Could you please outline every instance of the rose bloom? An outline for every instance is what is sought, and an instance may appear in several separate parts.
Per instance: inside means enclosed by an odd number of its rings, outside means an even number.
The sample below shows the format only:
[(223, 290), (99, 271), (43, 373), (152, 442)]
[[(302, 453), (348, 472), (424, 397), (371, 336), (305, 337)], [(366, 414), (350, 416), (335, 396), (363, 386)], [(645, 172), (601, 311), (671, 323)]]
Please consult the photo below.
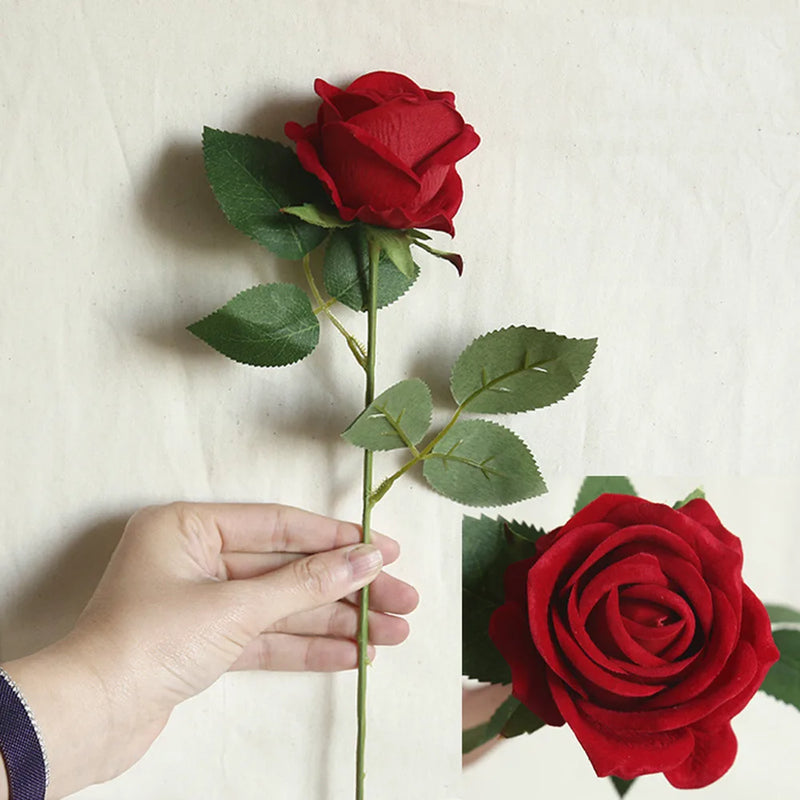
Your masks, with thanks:
[(405, 76), (390, 72), (373, 72), (356, 79), (344, 91), (317, 78), (314, 88), (322, 100), (315, 123), (305, 127), (295, 122), (286, 123), (286, 135), (296, 142), (298, 157), (303, 167), (321, 180), (344, 221), (357, 219), (370, 224), (397, 229), (426, 228), (454, 233), (452, 219), (461, 204), (463, 193), (461, 181), (455, 170), (455, 163), (477, 147), (480, 138), (455, 109), (453, 93), (423, 90)]
[(626, 779), (662, 771), (673, 787), (702, 788), (722, 776), (734, 761), (737, 743), (729, 721), (749, 702), (778, 656), (765, 607), (741, 579), (742, 551), (740, 540), (725, 529), (706, 500), (697, 499), (676, 510), (635, 497), (609, 494), (598, 497), (560, 528), (538, 540), (536, 557), (509, 566), (505, 578), (505, 603), (492, 616), (489, 634), (511, 667), (513, 695), (550, 725), (569, 724), (600, 776), (614, 775)]

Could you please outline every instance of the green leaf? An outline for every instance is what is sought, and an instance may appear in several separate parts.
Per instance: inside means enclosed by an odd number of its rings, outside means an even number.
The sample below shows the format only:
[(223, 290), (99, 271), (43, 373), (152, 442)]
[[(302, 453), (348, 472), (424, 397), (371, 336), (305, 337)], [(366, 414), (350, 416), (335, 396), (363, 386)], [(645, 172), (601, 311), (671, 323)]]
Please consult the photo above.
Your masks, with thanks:
[(464, 516), (462, 522), (462, 586), (485, 599), (496, 608), (504, 602), (503, 578), (506, 568), (511, 564), (537, 555), (536, 540), (545, 533), (531, 526), (513, 521), (509, 522), (502, 517), (493, 518), (483, 515), (479, 518)]
[[(354, 310), (366, 311), (368, 302), (368, 247), (366, 237), (360, 225), (347, 230), (339, 230), (332, 233), (326, 248), (323, 266), (323, 279), (327, 293)], [(419, 268), (415, 265), (412, 279), (408, 278), (400, 272), (386, 255), (382, 253), (378, 267), (378, 308), (382, 308), (394, 302), (407, 291), (419, 275)]]
[(451, 390), (456, 401), (470, 412), (512, 413), (544, 407), (564, 398), (580, 384), (590, 364), (596, 348), (596, 339), (572, 339), (532, 327), (512, 327), (488, 333), (472, 342), (460, 355), (453, 368), (451, 378)]
[(686, 505), (693, 500), (698, 499), (704, 499), (706, 495), (704, 491), (701, 487), (698, 487), (689, 494), (683, 499), (677, 502), (673, 505), (673, 509), (678, 509)]
[(489, 637), (488, 633), (491, 616), (502, 603), (488, 600), (465, 587), (462, 590), (462, 671), (464, 675), (481, 681), (499, 684), (510, 684), (512, 679), (509, 666)]
[(503, 578), (508, 565), (536, 556), (535, 540), (542, 532), (516, 522), (509, 523), (501, 517), (494, 519), (483, 515), (479, 518), (463, 517), (462, 525), (462, 670), (465, 675), (485, 682), (506, 684), (512, 682), (509, 666), (488, 636), (489, 622), (493, 612), (504, 603)]
[(636, 779), (627, 780), (614, 776), (610, 776), (610, 779), (614, 786), (620, 798), (624, 797), (630, 789)]
[(292, 150), (276, 142), (247, 135), (226, 132), (207, 127), (203, 131), (203, 150), (206, 172), (214, 194), (224, 214), (235, 227), (282, 258), (298, 260), (324, 240), (328, 232), (288, 214), (281, 213), (281, 209), (308, 203), (325, 202), (326, 197), (320, 182), (304, 169)]
[(240, 293), (215, 312), (188, 327), (189, 331), (231, 359), (254, 366), (278, 366), (290, 364), (307, 356), (317, 346), (319, 335), (319, 324), (307, 295), (298, 287), (292, 284), (275, 283), (253, 287)]
[[(506, 537), (510, 547), (512, 541), (520, 546), (522, 541), (532, 545), (540, 538), (546, 534), (545, 530), (532, 525), (528, 523), (519, 522), (515, 520), (509, 521), (504, 521), (506, 528)], [(525, 554), (521, 554), (516, 560), (528, 557), (528, 547)]]
[(515, 697), (509, 697), (501, 704), (488, 721), (472, 728), (462, 731), (462, 754), (466, 754), (498, 736), (506, 723), (511, 716), (521, 704)]
[(773, 625), (780, 624), (800, 624), (800, 612), (787, 606), (779, 605), (773, 605), (767, 604), (766, 607), (771, 621)]
[(435, 490), (457, 502), (473, 506), (495, 506), (513, 503), (546, 492), (546, 487), (533, 458), (525, 444), (515, 433), (500, 425), (484, 420), (457, 421), (424, 459), (423, 476)]
[(772, 666), (760, 688), (777, 699), (792, 705), (800, 710), (800, 631), (789, 629), (780, 629), (773, 632), (774, 641), (780, 651), (780, 659)]
[(328, 211), (310, 203), (306, 203), (302, 205), (281, 208), (282, 213), (292, 215), (312, 225), (323, 228), (330, 229), (346, 228), (351, 227), (354, 223), (345, 221), (332, 210)]
[(604, 493), (638, 496), (636, 491), (629, 479), (623, 476), (587, 476), (584, 480), (578, 493), (573, 510), (573, 515)]
[(502, 729), (501, 734), (504, 738), (511, 738), (523, 734), (532, 733), (541, 728), (547, 724), (542, 719), (524, 705), (520, 704), (511, 715)]
[(429, 387), (420, 379), (408, 379), (400, 382), (383, 392), (370, 404), (342, 434), (345, 439), (356, 446), (370, 451), (389, 450), (416, 445), (423, 437), (430, 426), (432, 414), (432, 399)]
[(405, 231), (369, 226), (365, 226), (368, 238), (377, 244), (399, 271), (409, 280), (414, 280), (416, 266), (410, 252), (410, 246), (411, 240)]

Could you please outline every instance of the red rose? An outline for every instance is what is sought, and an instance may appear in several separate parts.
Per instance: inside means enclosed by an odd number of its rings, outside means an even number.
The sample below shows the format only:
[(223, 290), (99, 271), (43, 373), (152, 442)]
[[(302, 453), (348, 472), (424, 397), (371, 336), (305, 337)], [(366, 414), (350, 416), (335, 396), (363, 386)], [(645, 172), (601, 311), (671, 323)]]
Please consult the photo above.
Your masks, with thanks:
[(297, 154), (303, 167), (318, 177), (327, 189), (342, 218), (396, 229), (427, 228), (453, 233), (452, 219), (461, 204), (463, 193), (460, 179), (455, 170), (455, 163), (476, 148), (480, 138), (455, 110), (453, 93), (424, 90), (404, 75), (388, 72), (373, 72), (359, 78), (343, 91), (317, 78), (314, 89), (322, 99), (316, 123), (304, 127), (295, 122), (285, 124), (286, 135), (297, 143)]
[(561, 527), (539, 540), (537, 557), (510, 566), (505, 575), (506, 601), (491, 618), (490, 636), (511, 667), (514, 696), (551, 725), (569, 724), (600, 776), (614, 775), (626, 779), (661, 771), (676, 788), (698, 788), (717, 780), (733, 763), (737, 745), (729, 720), (745, 707), (778, 657), (765, 607), (741, 580), (742, 552), (740, 540), (724, 528), (708, 503), (697, 499), (678, 510), (630, 496), (602, 495)]

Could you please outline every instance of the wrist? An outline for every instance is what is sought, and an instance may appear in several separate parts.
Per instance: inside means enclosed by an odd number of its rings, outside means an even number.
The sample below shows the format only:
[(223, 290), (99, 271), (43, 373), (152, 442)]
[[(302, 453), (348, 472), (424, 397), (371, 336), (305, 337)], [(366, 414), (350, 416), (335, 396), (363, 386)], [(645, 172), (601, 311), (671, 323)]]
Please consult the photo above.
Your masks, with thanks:
[(111, 726), (110, 708), (100, 676), (78, 657), (65, 639), (34, 654), (2, 665), (25, 699), (37, 723), (41, 742), (49, 762), (50, 772), (50, 786), (47, 793), (48, 800), (57, 800), (86, 786), (112, 778), (114, 765), (109, 763), (108, 743)]

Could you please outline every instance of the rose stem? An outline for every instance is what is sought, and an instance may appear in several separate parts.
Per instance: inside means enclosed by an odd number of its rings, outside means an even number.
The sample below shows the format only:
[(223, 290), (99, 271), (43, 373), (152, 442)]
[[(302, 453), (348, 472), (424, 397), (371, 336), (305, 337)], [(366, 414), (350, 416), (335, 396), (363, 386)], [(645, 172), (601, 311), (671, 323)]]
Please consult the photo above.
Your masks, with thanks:
[[(356, 765), (356, 800), (364, 799), (366, 722), (366, 698), (368, 630), (369, 585), (361, 590), (359, 617), (358, 644), (358, 682), (357, 707), (358, 723)], [(377, 268), (380, 255), (380, 246), (369, 239), (369, 278), (367, 355), (365, 368), (366, 374), (365, 408), (373, 402), (375, 378), (377, 313)], [(372, 502), (372, 482), (373, 452), (365, 449), (363, 467), (363, 490), (362, 521), (363, 541), (367, 543), (371, 542), (370, 527)]]

